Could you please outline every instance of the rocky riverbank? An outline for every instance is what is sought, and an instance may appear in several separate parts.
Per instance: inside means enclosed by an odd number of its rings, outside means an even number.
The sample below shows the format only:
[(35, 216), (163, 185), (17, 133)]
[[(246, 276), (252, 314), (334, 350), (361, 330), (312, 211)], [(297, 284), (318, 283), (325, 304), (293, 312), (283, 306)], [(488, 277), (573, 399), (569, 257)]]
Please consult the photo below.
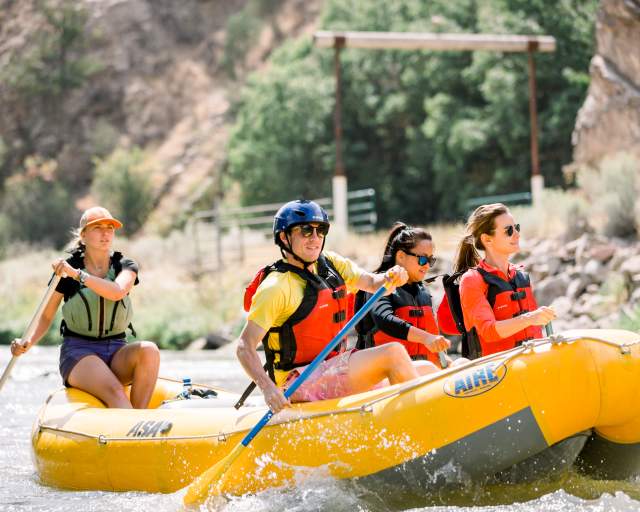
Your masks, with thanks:
[(633, 316), (636, 307), (640, 305), (640, 242), (608, 238), (591, 233), (585, 233), (575, 239), (568, 241), (560, 239), (530, 240), (517, 259), (531, 275), (536, 297), (540, 305), (551, 305), (556, 311), (558, 318), (554, 323), (555, 332), (573, 328), (607, 328), (619, 326), (625, 317)]

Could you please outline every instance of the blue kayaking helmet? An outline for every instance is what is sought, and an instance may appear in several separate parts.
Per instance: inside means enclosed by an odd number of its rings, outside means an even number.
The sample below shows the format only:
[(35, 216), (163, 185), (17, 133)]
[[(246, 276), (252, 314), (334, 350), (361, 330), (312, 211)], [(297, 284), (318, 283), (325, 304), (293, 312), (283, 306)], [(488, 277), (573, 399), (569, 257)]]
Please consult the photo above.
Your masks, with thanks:
[(314, 263), (306, 261), (302, 259), (292, 252), (290, 248), (285, 245), (280, 238), (279, 233), (283, 232), (288, 235), (289, 230), (298, 224), (315, 223), (326, 224), (328, 227), (330, 223), (327, 212), (321, 206), (314, 202), (309, 200), (300, 199), (288, 202), (281, 207), (275, 215), (273, 229), (274, 241), (281, 249), (284, 257), (284, 251), (289, 252), (296, 259), (307, 265)]

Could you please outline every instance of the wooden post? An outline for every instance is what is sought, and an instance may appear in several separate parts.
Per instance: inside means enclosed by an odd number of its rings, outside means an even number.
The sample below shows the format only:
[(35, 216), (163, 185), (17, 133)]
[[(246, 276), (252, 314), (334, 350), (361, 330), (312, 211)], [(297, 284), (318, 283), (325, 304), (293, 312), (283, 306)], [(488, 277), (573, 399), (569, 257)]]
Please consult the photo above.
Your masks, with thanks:
[(528, 45), (529, 89), (530, 138), (531, 168), (531, 183), (532, 201), (534, 205), (539, 205), (543, 191), (544, 185), (544, 177), (540, 174), (539, 161), (538, 128), (537, 115), (537, 97), (536, 70), (534, 54), (538, 49), (538, 45), (537, 41), (530, 41)]
[(339, 237), (345, 235), (348, 228), (347, 179), (346, 173), (344, 168), (342, 147), (343, 139), (343, 135), (341, 118), (342, 112), (342, 97), (340, 53), (345, 43), (345, 38), (341, 36), (336, 36), (334, 40), (334, 60), (335, 80), (336, 84), (335, 93), (334, 127), (336, 151), (336, 160), (334, 176), (332, 182), (333, 224), (333, 233)]

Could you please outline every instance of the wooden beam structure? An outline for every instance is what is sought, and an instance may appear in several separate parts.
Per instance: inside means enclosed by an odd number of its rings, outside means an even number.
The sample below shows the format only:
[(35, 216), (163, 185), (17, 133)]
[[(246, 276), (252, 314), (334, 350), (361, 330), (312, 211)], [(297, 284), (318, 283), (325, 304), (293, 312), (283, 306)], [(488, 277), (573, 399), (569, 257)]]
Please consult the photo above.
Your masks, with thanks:
[(315, 45), (322, 48), (334, 48), (338, 42), (344, 48), (381, 49), (420, 50), (445, 51), (479, 51), (477, 50), (508, 52), (528, 52), (533, 44), (535, 51), (544, 52), (554, 52), (556, 48), (555, 38), (548, 36), (522, 35), (466, 34), (436, 33), (361, 32), (353, 31), (340, 32), (328, 31), (318, 31), (313, 36)]
[[(439, 33), (366, 32), (358, 31), (316, 31), (313, 37), (314, 44), (321, 48), (334, 48), (334, 63), (336, 82), (336, 107), (334, 113), (334, 123), (336, 154), (336, 166), (334, 174), (334, 197), (337, 189), (346, 191), (346, 174), (342, 159), (341, 85), (340, 52), (346, 48), (354, 48), (380, 50), (384, 49), (446, 51), (476, 51), (521, 52), (528, 54), (531, 167), (531, 190), (534, 203), (539, 201), (544, 184), (539, 168), (539, 160), (535, 69), (534, 52), (553, 52), (557, 49), (555, 37), (543, 35), (511, 35), (489, 34)], [(346, 213), (337, 220), (340, 228), (346, 230)]]

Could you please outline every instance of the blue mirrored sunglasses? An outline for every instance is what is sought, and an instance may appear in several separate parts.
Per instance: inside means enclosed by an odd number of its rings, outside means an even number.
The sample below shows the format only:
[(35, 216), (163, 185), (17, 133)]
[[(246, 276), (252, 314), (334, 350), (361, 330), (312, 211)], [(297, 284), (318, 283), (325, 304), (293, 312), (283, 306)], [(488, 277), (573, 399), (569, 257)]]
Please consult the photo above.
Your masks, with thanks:
[(426, 265), (427, 263), (431, 266), (433, 266), (437, 260), (436, 256), (420, 255), (416, 254), (409, 251), (403, 251), (407, 254), (416, 257), (419, 265), (422, 266)]

